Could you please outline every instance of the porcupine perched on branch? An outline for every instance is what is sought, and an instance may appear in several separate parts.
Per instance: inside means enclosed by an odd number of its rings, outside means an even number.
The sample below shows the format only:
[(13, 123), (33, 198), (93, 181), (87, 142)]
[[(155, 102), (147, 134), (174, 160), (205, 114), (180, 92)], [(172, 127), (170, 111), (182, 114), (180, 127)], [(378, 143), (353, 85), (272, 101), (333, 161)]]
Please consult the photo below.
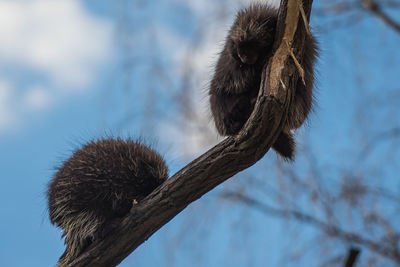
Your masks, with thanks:
[[(255, 4), (238, 12), (236, 19), (227, 36), (224, 48), (220, 55), (209, 90), (211, 110), (219, 135), (236, 135), (241, 129), (250, 116), (258, 96), (263, 68), (272, 55), (272, 48), (274, 41), (278, 12), (275, 8), (262, 4)], [(313, 97), (312, 95), (314, 78), (314, 65), (317, 55), (317, 43), (313, 36), (307, 36), (302, 64), (304, 71), (305, 86), (300, 78), (297, 83), (294, 101), (290, 107), (285, 126), (272, 148), (286, 159), (293, 159), (295, 143), (291, 130), (298, 128), (304, 123), (311, 109)]]
[(49, 185), (48, 192), (48, 201), (49, 213), (51, 222), (64, 230), (66, 249), (59, 261), (59, 266), (65, 266), (78, 256), (88, 246), (94, 241), (101, 238), (111, 230), (114, 222), (129, 212), (134, 202), (141, 200), (167, 179), (168, 171), (163, 159), (155, 152), (138, 142), (130, 140), (124, 141), (120, 139), (104, 139), (84, 145), (82, 149), (76, 151), (60, 168)]

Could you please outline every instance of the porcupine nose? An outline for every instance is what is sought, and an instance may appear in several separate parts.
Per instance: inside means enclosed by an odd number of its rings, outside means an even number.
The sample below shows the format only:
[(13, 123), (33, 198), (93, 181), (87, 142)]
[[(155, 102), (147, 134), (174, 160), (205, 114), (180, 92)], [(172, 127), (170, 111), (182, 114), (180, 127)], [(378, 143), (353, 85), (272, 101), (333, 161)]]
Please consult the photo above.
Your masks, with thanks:
[(239, 54), (239, 57), (242, 63), (245, 64), (251, 65), (254, 64), (257, 60), (257, 56), (253, 56), (244, 54)]

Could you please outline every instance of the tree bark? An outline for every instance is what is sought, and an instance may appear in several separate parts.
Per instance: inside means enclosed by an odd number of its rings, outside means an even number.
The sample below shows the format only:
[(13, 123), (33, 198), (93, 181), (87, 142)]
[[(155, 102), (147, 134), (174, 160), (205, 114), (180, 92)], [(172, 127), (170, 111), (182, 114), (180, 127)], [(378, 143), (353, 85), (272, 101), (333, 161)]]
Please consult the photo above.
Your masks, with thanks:
[(295, 61), (302, 62), (303, 48), (308, 24), (307, 20), (310, 15), (312, 0), (303, 0), (305, 17), (301, 15), (301, 0), (282, 0), (280, 9), (274, 48), (275, 52), (263, 72), (259, 95), (253, 112), (247, 123), (237, 136), (227, 138), (201, 156), (190, 163), (170, 178), (139, 203), (134, 204), (130, 214), (124, 217), (114, 230), (103, 239), (94, 243), (68, 266), (114, 266), (118, 264), (154, 233), (191, 203), (229, 178), (254, 164), (265, 155), (282, 130), (294, 92), (301, 68)]

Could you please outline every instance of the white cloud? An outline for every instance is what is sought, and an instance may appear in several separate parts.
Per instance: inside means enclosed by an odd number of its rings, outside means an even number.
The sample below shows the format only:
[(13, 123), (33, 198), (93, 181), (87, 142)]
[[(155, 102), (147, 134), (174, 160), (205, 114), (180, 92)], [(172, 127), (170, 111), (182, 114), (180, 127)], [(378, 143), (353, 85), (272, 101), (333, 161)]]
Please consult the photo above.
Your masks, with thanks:
[(217, 29), (210, 27), (211, 31), (205, 31), (201, 38), (201, 42), (196, 43), (195, 49), (187, 42), (191, 40), (184, 37), (169, 28), (162, 25), (158, 25), (157, 30), (157, 36), (163, 45), (163, 51), (168, 54), (171, 61), (175, 66), (168, 70), (175, 73), (176, 77), (180, 77), (188, 68), (191, 72), (190, 77), (198, 82), (194, 98), (201, 101), (195, 101), (191, 107), (191, 112), (196, 115), (190, 120), (186, 120), (182, 114), (178, 114), (179, 117), (173, 121), (167, 120), (159, 124), (158, 131), (163, 133), (164, 140), (168, 140), (168, 145), (172, 149), (172, 153), (179, 158), (192, 158), (198, 156), (217, 143), (219, 139), (208, 111), (208, 96), (205, 95), (205, 88), (221, 46), (216, 40), (215, 35), (218, 39), (223, 40), (224, 29)]
[(14, 113), (13, 115), (12, 109), (12, 105), (11, 101), (12, 97), (12, 87), (5, 81), (0, 80), (0, 129), (8, 129), (12, 127), (15, 122)]
[(222, 138), (219, 137), (214, 126), (212, 125), (213, 123), (207, 115), (208, 113), (204, 111), (204, 106), (198, 104), (193, 107), (193, 112), (199, 116), (194, 121), (183, 121), (176, 123), (172, 123), (165, 121), (159, 125), (159, 132), (162, 132), (164, 136), (163, 140), (168, 140), (168, 146), (170, 146), (172, 150), (172, 154), (179, 158), (194, 158), (204, 153), (208, 149), (212, 147), (219, 142)]
[(84, 86), (93, 79), (93, 67), (107, 57), (111, 43), (111, 28), (109, 23), (104, 20), (92, 17), (77, 0), (40, 0), (28, 1), (17, 0), (13, 1), (0, 1), (0, 60), (6, 64), (18, 64), (29, 67), (41, 72), (54, 82), (73, 87)]
[(48, 108), (51, 104), (52, 98), (48, 89), (47, 91), (44, 87), (40, 86), (34, 86), (30, 88), (29, 88), (25, 94), (23, 98), (23, 105), (26, 109), (35, 111), (36, 110), (42, 110)]
[[(14, 0), (12, 1), (0, 1), (0, 70), (13, 70), (20, 77), (29, 77), (29, 81), (33, 80), (35, 86), (21, 86), (15, 77), (5, 76), (4, 71), (0, 72), (2, 82), (9, 85), (2, 87), (2, 93), (0, 111), (0, 131), (13, 120), (24, 119), (29, 111), (39, 111), (49, 107), (51, 103), (65, 99), (73, 91), (77, 91), (89, 88), (96, 77), (98, 68), (110, 59), (112, 47), (112, 25), (107, 19), (96, 17), (88, 12), (80, 0)], [(3, 103), (7, 97), (8, 101), (14, 102), (13, 109)], [(3, 88), (14, 88), (14, 94), (10, 94), (10, 89)]]

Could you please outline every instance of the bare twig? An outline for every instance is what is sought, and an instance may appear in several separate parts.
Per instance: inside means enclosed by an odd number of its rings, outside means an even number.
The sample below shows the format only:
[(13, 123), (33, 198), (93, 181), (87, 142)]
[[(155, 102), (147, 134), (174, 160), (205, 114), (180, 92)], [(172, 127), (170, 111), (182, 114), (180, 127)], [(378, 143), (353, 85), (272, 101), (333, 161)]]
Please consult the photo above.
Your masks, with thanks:
[(344, 267), (351, 267), (355, 266), (356, 261), (358, 256), (360, 252), (360, 250), (356, 248), (350, 248), (348, 254), (346, 261), (344, 265)]
[(360, 159), (358, 160), (365, 160), (374, 150), (375, 149), (384, 142), (386, 142), (391, 139), (399, 138), (400, 136), (400, 127), (395, 127), (393, 128), (379, 133), (365, 145), (360, 154)]
[[(304, 85), (306, 85), (305, 82), (304, 74), (304, 70), (294, 54), (292, 49), (290, 47), (290, 50), (289, 48), (290, 54), (297, 68), (302, 81)], [(287, 43), (288, 47), (289, 47), (291, 46)]]
[(385, 1), (381, 0), (377, 1), (373, 0), (359, 0), (354, 2), (337, 1), (337, 3), (324, 5), (321, 7), (314, 10), (315, 16), (326, 17), (327, 15), (334, 16), (342, 16), (341, 18), (335, 19), (328, 24), (319, 26), (319, 32), (325, 32), (330, 31), (347, 27), (354, 25), (366, 17), (359, 11), (366, 10), (383, 21), (387, 25), (392, 28), (398, 33), (400, 34), (400, 22), (397, 22), (386, 13), (382, 9), (389, 9), (400, 8), (400, 1)]
[(360, 0), (363, 7), (371, 12), (380, 19), (386, 24), (392, 28), (398, 33), (400, 34), (400, 24), (395, 21), (388, 15), (384, 12), (382, 10), (381, 6), (377, 4), (374, 0)]
[(311, 31), (310, 29), (308, 20), (303, 7), (303, 1), (299, 1), (301, 2), (300, 6), (300, 10), (304, 25), (306, 29), (308, 35), (311, 36)]
[[(362, 7), (360, 2), (342, 1), (337, 1), (337, 3), (333, 3), (333, 4), (330, 3), (319, 8), (317, 8), (313, 11), (316, 16), (336, 15), (340, 15), (356, 11), (359, 11)], [(386, 1), (380, 0), (379, 3), (382, 8), (400, 8), (400, 2), (396, 0), (391, 1), (389, 0)], [(359, 0), (362, 1), (364, 0)]]
[(292, 219), (315, 226), (329, 235), (350, 243), (354, 243), (365, 247), (392, 260), (397, 263), (400, 263), (400, 251), (394, 248), (387, 246), (386, 245), (364, 237), (357, 233), (346, 231), (337, 226), (325, 222), (315, 217), (297, 210), (281, 209), (275, 208), (268, 205), (248, 196), (247, 196), (233, 192), (228, 192), (223, 195), (224, 197), (236, 200), (246, 205), (256, 209), (266, 214), (284, 218)]

